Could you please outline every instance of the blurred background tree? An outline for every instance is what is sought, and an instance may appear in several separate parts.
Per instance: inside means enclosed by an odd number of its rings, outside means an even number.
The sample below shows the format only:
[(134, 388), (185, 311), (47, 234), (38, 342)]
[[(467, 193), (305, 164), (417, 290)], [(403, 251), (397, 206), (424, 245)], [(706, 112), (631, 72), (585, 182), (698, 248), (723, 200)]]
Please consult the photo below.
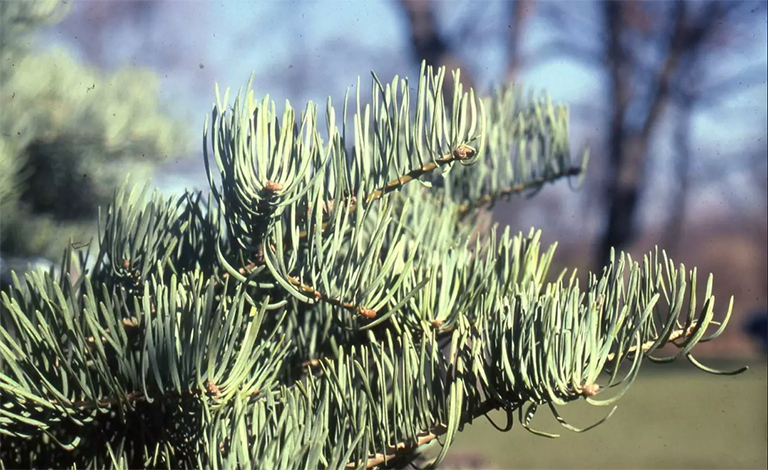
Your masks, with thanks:
[[(604, 185), (605, 221), (594, 265), (602, 265), (608, 258), (611, 247), (629, 245), (641, 231), (638, 227), (638, 214), (646, 187), (645, 175), (653, 155), (652, 142), (663, 124), (674, 123), (671, 192), (665, 214), (660, 215), (667, 220), (663, 235), (672, 247), (678, 246), (688, 210), (688, 199), (692, 190), (691, 159), (696, 158), (697, 166), (709, 166), (713, 163), (698, 152), (695, 158), (690, 148), (690, 121), (695, 107), (711, 109), (741, 91), (765, 83), (766, 65), (764, 61), (739, 67), (722, 67), (722, 62), (750, 45), (754, 28), (744, 31), (744, 26), (766, 12), (766, 2), (711, 1), (707, 2), (604, 2), (595, 5), (595, 15), (590, 19), (570, 20), (580, 14), (572, 5), (551, 2), (543, 6), (544, 15), (558, 33), (552, 41), (534, 54), (538, 61), (569, 56), (588, 66), (600, 69), (608, 78), (610, 124), (607, 130), (607, 172)], [(751, 164), (753, 159), (731, 155), (731, 163), (726, 171), (738, 171)], [(594, 46), (580, 37), (586, 31), (595, 31)]]
[(0, 23), (3, 65), (0, 74), (0, 99), (3, 109), (0, 115), (0, 217), (0, 251), (5, 259), (41, 257), (57, 261), (70, 237), (80, 243), (87, 243), (96, 230), (97, 208), (106, 204), (116, 187), (130, 174), (134, 181), (147, 180), (158, 162), (188, 154), (192, 144), (187, 124), (167, 112), (159, 99), (159, 77), (149, 68), (125, 67), (106, 73), (93, 66), (82, 64), (59, 46), (43, 51), (36, 47), (36, 34), (42, 25), (58, 23), (67, 13), (66, 6), (59, 2), (1, 2), (0, 7)]

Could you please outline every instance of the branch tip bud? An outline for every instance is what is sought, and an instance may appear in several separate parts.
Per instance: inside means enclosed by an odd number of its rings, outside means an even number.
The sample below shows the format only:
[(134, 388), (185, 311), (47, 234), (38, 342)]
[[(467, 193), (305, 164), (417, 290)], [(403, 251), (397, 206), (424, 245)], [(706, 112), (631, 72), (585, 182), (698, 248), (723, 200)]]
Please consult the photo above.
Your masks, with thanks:
[(356, 310), (357, 313), (369, 319), (373, 319), (377, 316), (377, 312), (375, 310), (365, 307), (357, 307)]
[(274, 192), (279, 191), (283, 189), (282, 185), (276, 182), (269, 180), (264, 185), (264, 190), (268, 192)]
[(468, 159), (475, 155), (476, 151), (475, 149), (465, 144), (461, 144), (453, 150), (453, 155), (455, 159), (460, 161)]
[(217, 397), (217, 398), (221, 395), (219, 387), (212, 381), (208, 379), (206, 386), (207, 391), (210, 396)]
[(581, 388), (580, 393), (584, 396), (588, 397), (592, 397), (596, 395), (599, 391), (600, 390), (600, 386), (599, 384), (591, 383), (593, 384), (588, 384)]

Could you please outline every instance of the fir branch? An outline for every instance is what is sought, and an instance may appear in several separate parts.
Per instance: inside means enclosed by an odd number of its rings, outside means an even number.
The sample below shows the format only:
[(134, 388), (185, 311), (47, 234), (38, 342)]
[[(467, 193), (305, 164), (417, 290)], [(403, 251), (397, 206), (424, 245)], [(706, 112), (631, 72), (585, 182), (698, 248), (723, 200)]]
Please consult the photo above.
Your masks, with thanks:
[[(444, 435), (448, 430), (448, 425), (441, 423), (434, 427), (430, 430), (416, 435), (412, 441), (403, 441), (387, 448), (387, 453), (370, 455), (364, 467), (370, 469), (385, 465), (397, 459), (402, 459), (410, 454), (419, 447), (426, 445)], [(489, 398), (481, 403), (474, 409), (470, 412), (463, 412), (460, 426), (470, 424), (477, 419), (505, 406), (493, 399)], [(346, 465), (347, 470), (357, 468), (361, 465), (355, 461)]]
[[(685, 330), (681, 329), (672, 331), (667, 341), (674, 344), (679, 347), (683, 345), (674, 343), (678, 339), (682, 338), (683, 342), (690, 337), (698, 321), (694, 321), (692, 326)], [(660, 338), (654, 338), (642, 344), (640, 348), (636, 346), (632, 346), (627, 349), (626, 354), (635, 353), (638, 349), (645, 353), (654, 348), (659, 339)], [(609, 353), (607, 357), (608, 362), (614, 361), (617, 357), (616, 353)]]
[[(406, 174), (391, 181), (381, 188), (371, 191), (364, 199), (368, 204), (383, 197), (385, 195), (400, 188), (406, 184), (423, 176), (437, 169), (442, 166), (457, 162), (465, 161), (475, 156), (476, 150), (468, 145), (462, 144), (451, 153), (438, 158), (410, 171)], [(332, 211), (335, 205), (335, 201), (331, 199), (322, 203), (323, 216), (327, 216)], [(351, 215), (357, 208), (357, 200), (353, 195), (348, 211)], [(304, 230), (299, 233), (299, 239), (306, 239), (308, 235), (308, 231)], [(324, 231), (328, 228), (329, 222), (323, 221), (321, 230)], [(348, 205), (349, 199), (345, 198), (343, 202), (344, 205)], [(289, 244), (289, 240), (286, 236), (286, 244)]]
[[(384, 465), (396, 459), (408, 456), (419, 447), (429, 443), (445, 434), (448, 428), (446, 424), (439, 424), (429, 431), (418, 434), (413, 441), (402, 441), (388, 448), (388, 453), (371, 455), (366, 463), (365, 467), (369, 469)], [(511, 412), (518, 408), (506, 406), (493, 398), (488, 398), (479, 405), (471, 412), (462, 413), (461, 426), (471, 423), (475, 420), (493, 411), (504, 408)], [(587, 397), (592, 397), (596, 395), (601, 387), (595, 383), (574, 389), (577, 394)], [(673, 341), (691, 334), (693, 326), (686, 330), (674, 330), (670, 336), (669, 341)], [(656, 344), (657, 339), (643, 344), (641, 350), (645, 354)], [(348, 469), (357, 468), (360, 464), (353, 462), (346, 465)], [(637, 347), (632, 346), (625, 353), (630, 354), (638, 351)], [(607, 361), (614, 361), (616, 353), (610, 353), (607, 357)], [(451, 330), (445, 330), (443, 334), (448, 335)]]
[[(445, 71), (422, 67), (413, 111), (407, 79), (383, 85), (374, 74), (372, 105), (362, 110), (359, 88), (353, 130), (348, 136), (347, 100), (340, 130), (329, 100), (324, 131), (317, 127), (317, 106), (309, 104), (299, 118), (288, 104), (280, 119), (268, 97), (257, 103), (250, 90), (230, 107), (227, 95), (218, 102), (204, 134), (205, 163), (212, 194), (204, 208), (201, 198), (166, 199), (120, 188), (106, 213), (93, 275), (72, 280), (68, 254), (59, 279), (33, 272), (23, 289), (17, 279), (0, 303), (0, 425), (16, 441), (0, 453), (14, 462), (41, 457), (57, 444), (78, 462), (103, 463), (106, 457), (136, 464), (205, 467), (341, 468), (407, 464), (418, 447), (442, 437), (444, 447), (434, 465), (440, 463), (460, 427), (495, 409), (518, 410), (520, 424), (533, 433), (530, 423), (539, 406), (547, 404), (561, 425), (577, 432), (553, 408), (583, 398), (590, 404), (610, 404), (628, 390), (645, 358), (661, 363), (684, 356), (702, 370), (719, 374), (691, 357), (692, 348), (723, 333), (733, 306), (722, 321), (715, 321), (711, 276), (706, 283), (703, 306), (697, 302), (697, 276), (655, 251), (638, 263), (622, 253), (581, 291), (574, 272), (547, 283), (555, 246), (542, 250), (539, 233), (478, 233), (468, 215), (497, 198), (537, 188), (563, 177), (584, 174), (573, 164), (569, 149), (567, 108), (544, 100), (523, 100), (518, 89), (507, 89), (484, 101), (464, 92), (456, 75), (451, 109), (446, 109), (441, 87)], [(102, 408), (117, 410), (123, 423), (143, 421), (161, 409), (195, 416), (194, 423), (162, 422), (131, 437), (122, 432), (88, 443), (51, 434), (80, 428)], [(680, 351), (667, 358), (652, 355), (669, 343)], [(620, 385), (616, 396), (599, 401), (602, 391)], [(212, 160), (222, 182), (214, 182)], [(607, 374), (607, 386), (596, 383)], [(297, 365), (309, 373), (295, 374)]]
[(481, 208), (488, 204), (492, 204), (499, 199), (503, 197), (524, 192), (526, 190), (538, 188), (548, 183), (551, 183), (563, 178), (581, 175), (583, 171), (583, 167), (574, 167), (566, 168), (566, 170), (549, 176), (539, 178), (502, 189), (493, 195), (487, 194), (483, 196), (471, 204), (467, 203), (462, 204), (459, 208), (459, 213), (464, 214), (472, 210)]
[[(375, 318), (378, 314), (375, 310), (361, 306), (332, 297), (317, 290), (313, 287), (302, 283), (298, 278), (291, 276), (287, 276), (286, 280), (291, 284), (299, 289), (299, 291), (314, 299), (317, 302), (322, 301), (339, 307), (369, 319)], [(257, 267), (256, 263), (252, 262), (237, 271), (242, 275), (247, 276)], [(229, 273), (224, 273), (223, 277), (227, 277)], [(272, 252), (277, 251), (272, 246)]]
[(300, 291), (316, 299), (316, 301), (322, 301), (340, 307), (369, 319), (373, 319), (377, 316), (377, 312), (375, 310), (354, 304), (355, 303), (345, 302), (339, 299), (333, 298), (316, 290), (312, 287), (304, 284), (297, 278), (290, 276), (287, 279), (290, 283), (299, 288)]
[(399, 188), (405, 184), (422, 176), (436, 169), (440, 166), (446, 165), (458, 161), (465, 161), (473, 157), (476, 153), (475, 149), (467, 145), (462, 144), (455, 149), (451, 154), (438, 158), (431, 162), (429, 162), (392, 181), (385, 186), (370, 193), (365, 200), (369, 203), (380, 198), (384, 195)]

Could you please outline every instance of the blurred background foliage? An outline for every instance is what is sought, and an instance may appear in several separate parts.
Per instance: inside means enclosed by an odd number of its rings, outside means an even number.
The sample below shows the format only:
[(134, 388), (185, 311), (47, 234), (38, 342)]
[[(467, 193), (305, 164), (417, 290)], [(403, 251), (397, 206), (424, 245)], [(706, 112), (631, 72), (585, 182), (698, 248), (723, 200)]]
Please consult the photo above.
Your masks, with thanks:
[(152, 176), (156, 164), (160, 161), (189, 153), (193, 141), (186, 125), (165, 111), (159, 98), (159, 79), (154, 71), (144, 67), (124, 67), (106, 74), (91, 65), (81, 63), (61, 46), (38, 52), (33, 45), (35, 28), (61, 19), (66, 11), (60, 2), (3, 2), (1, 16), (3, 67), (0, 76), (0, 101), (3, 105), (0, 121), (2, 132), (0, 143), (0, 206), (2, 218), (0, 249), (4, 255), (58, 259), (69, 238), (84, 244), (94, 235), (97, 208), (106, 204), (119, 184), (130, 174), (134, 181), (144, 181)]

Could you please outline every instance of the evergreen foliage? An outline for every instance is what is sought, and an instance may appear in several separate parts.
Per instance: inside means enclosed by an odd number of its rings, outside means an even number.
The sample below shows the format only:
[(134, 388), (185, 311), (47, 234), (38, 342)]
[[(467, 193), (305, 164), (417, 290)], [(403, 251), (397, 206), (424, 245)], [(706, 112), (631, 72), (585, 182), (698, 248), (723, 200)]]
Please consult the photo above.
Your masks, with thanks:
[(129, 171), (136, 181), (148, 179), (159, 160), (183, 157), (190, 148), (182, 125), (158, 107), (159, 79), (151, 70), (127, 66), (109, 74), (78, 63), (60, 48), (41, 53), (32, 49), (35, 31), (43, 24), (58, 21), (67, 11), (57, 2), (2, 2), (0, 14), (3, 65), (0, 69), (0, 98), (3, 108), (0, 118), (0, 210), (2, 217), (0, 249), (5, 255), (59, 257), (69, 238), (84, 242), (94, 236), (93, 224), (99, 207), (108, 204), (114, 190)]
[[(3, 293), (0, 317), (0, 434), (0, 457), (5, 467), (371, 468), (404, 466), (414, 459), (420, 446), (440, 438), (443, 447), (433, 464), (439, 465), (462, 426), (497, 408), (532, 432), (552, 436), (531, 426), (538, 408), (547, 407), (568, 430), (583, 431), (561, 419), (556, 408), (582, 398), (596, 406), (614, 405), (635, 378), (644, 359), (664, 363), (683, 356), (705, 371), (724, 374), (700, 364), (690, 353), (696, 344), (716, 338), (728, 323), (732, 302), (722, 319), (716, 313), (710, 275), (703, 298), (697, 300), (697, 275), (654, 251), (638, 262), (623, 253), (582, 286), (573, 272), (549, 273), (555, 247), (541, 247), (539, 232), (515, 235), (508, 229), (478, 230), (480, 209), (502, 197), (538, 191), (545, 183), (583, 174), (586, 157), (576, 162), (569, 150), (567, 108), (511, 87), (483, 100), (458, 86), (448, 109), (442, 93), (444, 70), (423, 66), (416, 87), (399, 77), (384, 85), (374, 74), (369, 105), (364, 103), (359, 82), (353, 102), (347, 94), (338, 113), (329, 99), (323, 116), (312, 102), (299, 113), (286, 103), (281, 115), (267, 96), (258, 102), (249, 87), (230, 104), (229, 93), (218, 97), (202, 137), (211, 194), (189, 192), (171, 199), (122, 186), (100, 218), (94, 268), (78, 276), (66, 274), (86, 264), (87, 251), (66, 250), (60, 276), (35, 271)], [(662, 355), (661, 347), (676, 346), (676, 354)]]

